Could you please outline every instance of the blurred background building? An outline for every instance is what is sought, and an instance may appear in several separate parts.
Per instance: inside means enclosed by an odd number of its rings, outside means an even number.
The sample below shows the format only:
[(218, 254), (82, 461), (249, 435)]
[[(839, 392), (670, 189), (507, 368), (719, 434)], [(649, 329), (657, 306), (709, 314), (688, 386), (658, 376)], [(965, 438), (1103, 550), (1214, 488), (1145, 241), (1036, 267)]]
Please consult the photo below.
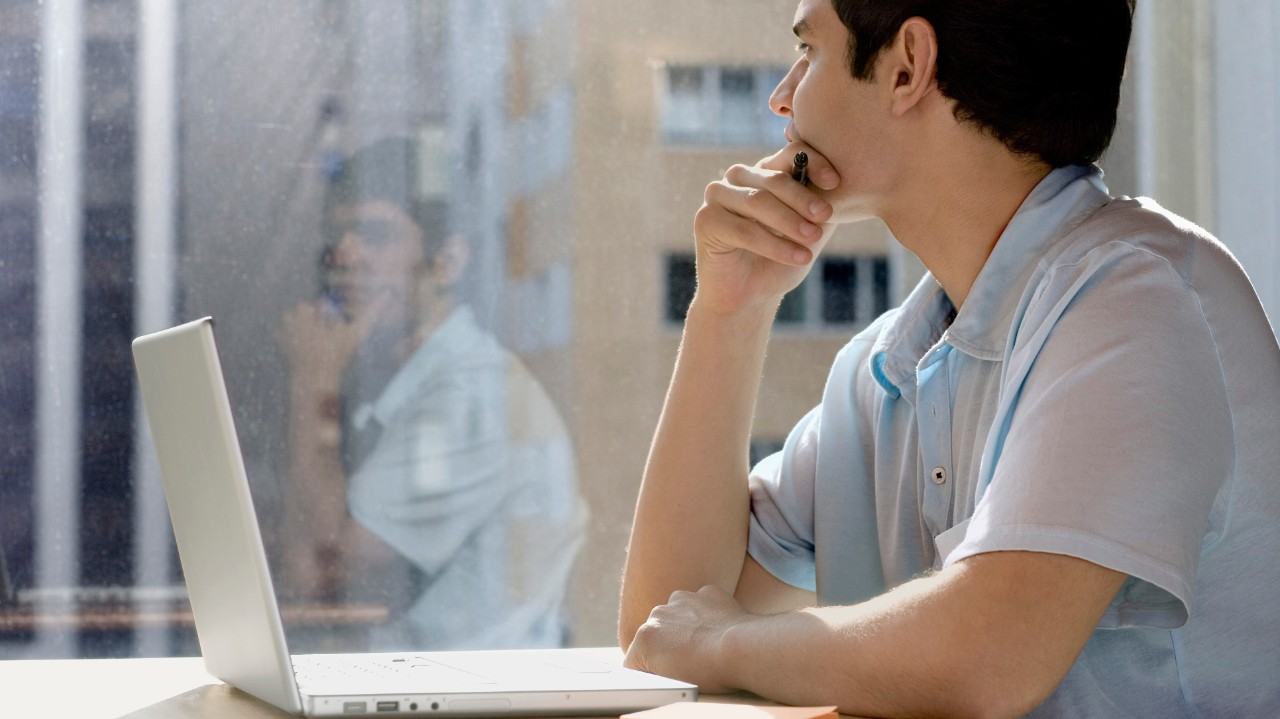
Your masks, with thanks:
[[(467, 294), (484, 322), (534, 370), (570, 424), (592, 523), (575, 582), (575, 644), (613, 642), (618, 580), (638, 481), (668, 380), (692, 286), (692, 220), (705, 186), (733, 163), (750, 163), (780, 147), (783, 122), (768, 113), (766, 99), (794, 59), (791, 0), (654, 0), (644, 3), (538, 0), (0, 0), (0, 408), (0, 541), (15, 591), (0, 600), (0, 657), (152, 655), (194, 651), (180, 612), (181, 583), (146, 431), (138, 416), (128, 340), (176, 322), (213, 314), (255, 496), (270, 544), (281, 502), (287, 384), (274, 337), (281, 313), (319, 290), (321, 192), (336, 159), (386, 134), (415, 134), (425, 148), (423, 193), (445, 200), (474, 252)], [(1216, 233), (1242, 260), (1274, 319), (1280, 305), (1280, 10), (1267, 1), (1155, 0), (1140, 4), (1119, 132), (1103, 165), (1115, 194), (1149, 194)], [(832, 357), (853, 333), (904, 296), (923, 270), (877, 223), (845, 227), (779, 314), (756, 419), (755, 455), (777, 448), (793, 423), (818, 400)]]

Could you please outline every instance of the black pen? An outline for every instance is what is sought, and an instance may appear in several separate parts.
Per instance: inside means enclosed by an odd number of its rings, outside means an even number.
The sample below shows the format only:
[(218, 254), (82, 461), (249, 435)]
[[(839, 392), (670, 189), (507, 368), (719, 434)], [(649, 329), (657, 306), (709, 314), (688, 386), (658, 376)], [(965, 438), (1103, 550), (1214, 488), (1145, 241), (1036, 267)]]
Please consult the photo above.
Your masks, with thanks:
[(804, 186), (808, 186), (809, 182), (808, 173), (808, 157), (806, 152), (800, 151), (794, 156), (791, 174), (792, 178)]

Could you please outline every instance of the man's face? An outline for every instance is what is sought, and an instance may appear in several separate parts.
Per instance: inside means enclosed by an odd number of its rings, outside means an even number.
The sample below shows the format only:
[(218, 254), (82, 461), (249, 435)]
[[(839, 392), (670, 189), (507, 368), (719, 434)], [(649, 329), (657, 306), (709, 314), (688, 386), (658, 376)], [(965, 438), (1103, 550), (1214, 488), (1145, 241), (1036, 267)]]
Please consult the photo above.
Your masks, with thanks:
[(418, 279), (426, 268), (421, 231), (409, 216), (391, 202), (374, 201), (359, 204), (337, 206), (332, 211), (330, 220), (333, 233), (325, 264), (329, 289), (345, 314), (353, 316), (386, 299), (377, 318), (380, 325), (401, 323), (416, 310)]
[(888, 112), (888, 101), (882, 101), (876, 81), (859, 81), (851, 75), (848, 61), (849, 31), (840, 20), (830, 0), (801, 0), (796, 12), (794, 30), (799, 41), (800, 56), (771, 96), (770, 107), (775, 113), (791, 119), (786, 131), (788, 140), (804, 142), (828, 159), (842, 178), (839, 187), (825, 193), (836, 209), (836, 220), (845, 221), (872, 214), (873, 198), (887, 185), (885, 129)]

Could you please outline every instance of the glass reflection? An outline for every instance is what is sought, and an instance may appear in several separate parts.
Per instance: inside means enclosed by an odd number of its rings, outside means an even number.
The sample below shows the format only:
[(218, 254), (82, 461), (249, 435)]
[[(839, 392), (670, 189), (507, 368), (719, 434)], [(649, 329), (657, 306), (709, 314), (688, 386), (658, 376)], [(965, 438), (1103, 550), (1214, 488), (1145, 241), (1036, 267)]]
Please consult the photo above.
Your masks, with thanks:
[(564, 606), (570, 572), (582, 538), (586, 510), (576, 490), (573, 454), (565, 424), (546, 393), (520, 360), (477, 324), (473, 310), (458, 296), (470, 256), (467, 238), (447, 229), (447, 205), (419, 195), (422, 152), (414, 139), (390, 138), (372, 144), (338, 166), (326, 188), (324, 207), (327, 235), (320, 292), (283, 315), (278, 336), (289, 371), (289, 420), (284, 545), (286, 591), (294, 597), (384, 604), (390, 620), (370, 629), (366, 642), (372, 650), (550, 646), (564, 645), (570, 633)]

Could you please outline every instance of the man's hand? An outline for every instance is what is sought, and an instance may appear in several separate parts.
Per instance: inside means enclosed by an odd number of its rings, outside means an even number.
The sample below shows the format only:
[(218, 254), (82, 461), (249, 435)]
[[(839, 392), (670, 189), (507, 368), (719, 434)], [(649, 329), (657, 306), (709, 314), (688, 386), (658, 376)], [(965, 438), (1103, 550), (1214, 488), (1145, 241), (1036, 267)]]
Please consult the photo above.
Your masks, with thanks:
[(654, 608), (648, 619), (639, 629), (626, 654), (624, 664), (629, 667), (693, 683), (706, 693), (724, 693), (738, 689), (729, 681), (720, 656), (720, 646), (728, 629), (756, 617), (743, 609), (732, 596), (715, 586), (707, 586), (695, 593), (680, 591), (674, 593), (667, 604)]
[(321, 301), (301, 303), (283, 315), (277, 337), (281, 349), (294, 381), (314, 390), (338, 391), (342, 374), (358, 347), (367, 337), (386, 298), (382, 299), (348, 321), (334, 315)]
[[(832, 217), (833, 207), (815, 190), (834, 189), (840, 179), (826, 158), (804, 144), (792, 143), (754, 166), (734, 165), (722, 179), (707, 186), (703, 205), (695, 217), (698, 287), (694, 302), (719, 314), (729, 315), (762, 302), (774, 303), (802, 281), (831, 232), (824, 224)], [(811, 184), (808, 188), (790, 177), (790, 167), (796, 152), (803, 150), (808, 154)]]

